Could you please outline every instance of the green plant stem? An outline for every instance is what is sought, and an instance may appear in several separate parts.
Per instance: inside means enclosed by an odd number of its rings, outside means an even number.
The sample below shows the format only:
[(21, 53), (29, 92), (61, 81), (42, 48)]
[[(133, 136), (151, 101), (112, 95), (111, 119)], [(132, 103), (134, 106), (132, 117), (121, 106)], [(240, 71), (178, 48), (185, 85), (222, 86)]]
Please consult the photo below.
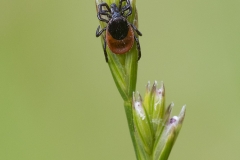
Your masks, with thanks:
[(136, 141), (135, 133), (134, 128), (133, 116), (132, 111), (132, 101), (131, 99), (127, 101), (124, 101), (124, 106), (127, 119), (128, 123), (128, 125), (131, 137), (135, 152), (135, 154), (138, 160), (142, 159), (141, 158), (139, 154), (138, 147)]

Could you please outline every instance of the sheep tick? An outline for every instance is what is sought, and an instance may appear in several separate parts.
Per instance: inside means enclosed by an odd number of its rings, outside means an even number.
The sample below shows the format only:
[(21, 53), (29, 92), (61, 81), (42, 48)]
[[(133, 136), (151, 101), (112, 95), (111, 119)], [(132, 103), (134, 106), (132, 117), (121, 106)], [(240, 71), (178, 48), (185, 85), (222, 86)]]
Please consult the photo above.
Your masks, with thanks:
[[(127, 17), (131, 15), (132, 13), (132, 8), (129, 0), (124, 0), (120, 0), (119, 4), (119, 8), (115, 3), (111, 3), (110, 8), (107, 3), (104, 2), (98, 5), (98, 12), (97, 16), (99, 20), (107, 23), (106, 27), (99, 31), (100, 27), (99, 25), (96, 31), (96, 37), (98, 37), (105, 31), (106, 31), (106, 35), (105, 35), (103, 48), (106, 62), (108, 62), (108, 59), (106, 49), (106, 44), (112, 52), (116, 54), (123, 54), (129, 51), (132, 47), (134, 43), (134, 39), (136, 41), (138, 52), (138, 61), (141, 57), (141, 51), (140, 44), (138, 39), (135, 35), (134, 31), (140, 36), (142, 36), (141, 32), (132, 24), (128, 22)], [(126, 1), (126, 5), (122, 7), (122, 2)], [(107, 19), (101, 17), (106, 15)], [(106, 10), (102, 8), (105, 6)], [(125, 14), (126, 10), (128, 12)]]

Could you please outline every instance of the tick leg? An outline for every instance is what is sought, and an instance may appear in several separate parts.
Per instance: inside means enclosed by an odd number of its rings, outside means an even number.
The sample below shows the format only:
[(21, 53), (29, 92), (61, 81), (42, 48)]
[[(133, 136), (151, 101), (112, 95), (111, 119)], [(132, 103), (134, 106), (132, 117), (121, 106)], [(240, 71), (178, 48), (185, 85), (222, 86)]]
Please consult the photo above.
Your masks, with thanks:
[(100, 27), (99, 25), (96, 31), (96, 37), (99, 37), (105, 30), (106, 32), (106, 27), (104, 28), (100, 31), (99, 32)]
[[(122, 7), (122, 3), (125, 1), (126, 1), (127, 4), (126, 3), (126, 7), (128, 5), (130, 5), (130, 4), (129, 0), (124, 0), (120, 0), (119, 5), (119, 11), (121, 11)], [(123, 9), (125, 7), (124, 5)]]
[(105, 20), (105, 23), (107, 21), (108, 23), (108, 20), (101, 17), (102, 15), (106, 15), (108, 18), (112, 18), (111, 14), (108, 12), (110, 11), (104, 10), (100, 12), (99, 11), (97, 16), (99, 20), (102, 19), (100, 20)]
[(142, 36), (142, 34), (132, 23), (131, 25), (132, 27), (136, 32), (139, 36)]
[[(128, 12), (125, 17), (129, 17), (127, 16), (131, 15), (132, 11), (132, 8), (130, 3), (129, 0), (124, 0), (120, 0), (119, 9), (119, 10), (123, 15), (124, 13), (124, 12), (128, 10)], [(122, 8), (122, 3), (125, 1), (126, 1), (127, 4)]]
[[(141, 56), (141, 51), (140, 44), (138, 39), (134, 34), (134, 38), (136, 42), (138, 51), (138, 60), (140, 60)], [(142, 33), (132, 24), (130, 24), (132, 27), (136, 32), (139, 36), (142, 36)]]
[(111, 13), (111, 10), (107, 3), (104, 2), (98, 5), (98, 7), (99, 11), (103, 11), (102, 8), (103, 7), (105, 6), (106, 7), (108, 12)]
[(134, 37), (135, 41), (136, 41), (138, 53), (138, 60), (140, 60), (141, 56), (141, 50), (139, 41), (137, 37), (135, 35)]
[(108, 58), (106, 50), (106, 39), (104, 37), (104, 43), (103, 47), (105, 59), (106, 63), (108, 63)]
[[(110, 16), (111, 11), (107, 3), (102, 3), (98, 5), (98, 12), (97, 16), (100, 21), (103, 21), (107, 23), (110, 22), (108, 20), (101, 17), (101, 15), (105, 15), (109, 18), (111, 18), (111, 14)], [(103, 7), (106, 7), (107, 9), (108, 10), (103, 10)]]
[[(108, 59), (106, 49), (106, 40), (103, 36), (104, 40), (103, 48), (106, 62), (108, 63)], [(100, 31), (99, 32), (100, 27), (99, 25), (96, 31), (96, 37), (99, 37), (106, 29), (106, 27), (104, 28)]]
[(123, 0), (120, 0), (119, 5), (119, 11), (121, 11), (122, 4)]

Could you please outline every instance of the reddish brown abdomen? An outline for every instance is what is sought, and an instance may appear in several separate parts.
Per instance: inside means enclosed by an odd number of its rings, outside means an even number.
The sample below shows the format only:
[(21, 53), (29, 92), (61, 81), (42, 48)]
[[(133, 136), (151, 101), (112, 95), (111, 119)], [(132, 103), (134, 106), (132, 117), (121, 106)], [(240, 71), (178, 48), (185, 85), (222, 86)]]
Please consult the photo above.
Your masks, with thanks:
[(114, 39), (110, 33), (108, 32), (106, 32), (106, 42), (109, 48), (113, 53), (118, 54), (123, 54), (129, 51), (132, 47), (134, 43), (134, 34), (132, 29), (129, 25), (128, 33), (126, 37), (120, 40)]

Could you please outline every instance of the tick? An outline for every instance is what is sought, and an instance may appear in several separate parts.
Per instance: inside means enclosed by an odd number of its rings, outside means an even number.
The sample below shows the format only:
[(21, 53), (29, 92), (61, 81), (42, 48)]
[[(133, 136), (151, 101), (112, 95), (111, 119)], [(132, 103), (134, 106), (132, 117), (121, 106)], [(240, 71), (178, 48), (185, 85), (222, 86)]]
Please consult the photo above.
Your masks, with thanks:
[[(98, 5), (98, 12), (97, 16), (99, 20), (107, 23), (107, 26), (101, 30), (100, 29), (99, 31), (100, 27), (99, 25), (96, 31), (96, 37), (99, 37), (106, 30), (106, 34), (104, 40), (104, 46), (103, 46), (106, 63), (108, 60), (106, 49), (106, 44), (112, 52), (116, 54), (123, 54), (127, 52), (133, 47), (134, 41), (136, 41), (138, 53), (138, 61), (141, 57), (141, 50), (139, 41), (134, 32), (134, 31), (140, 36), (142, 36), (141, 32), (132, 24), (128, 22), (127, 17), (131, 15), (132, 13), (132, 8), (129, 0), (124, 0), (120, 0), (119, 4), (119, 8), (115, 3), (111, 3), (110, 8), (107, 3), (103, 2)], [(122, 2), (126, 1), (126, 5), (122, 7)], [(107, 9), (103, 9), (104, 6)], [(101, 16), (105, 16), (104, 18)]]

